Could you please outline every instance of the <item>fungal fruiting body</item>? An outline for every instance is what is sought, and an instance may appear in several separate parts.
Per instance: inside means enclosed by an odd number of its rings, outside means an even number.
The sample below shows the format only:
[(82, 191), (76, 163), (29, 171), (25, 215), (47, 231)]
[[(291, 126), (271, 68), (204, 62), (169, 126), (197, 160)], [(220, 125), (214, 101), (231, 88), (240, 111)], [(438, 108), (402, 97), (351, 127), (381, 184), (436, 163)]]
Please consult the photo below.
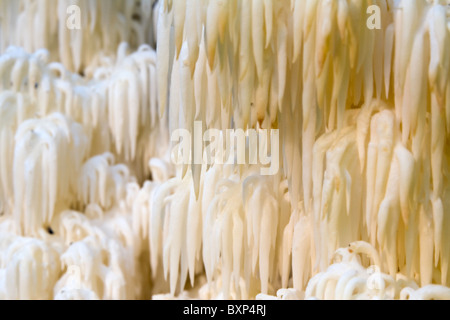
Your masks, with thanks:
[[(450, 187), (449, 178), (450, 88), (450, 2), (445, 0), (338, 0), (220, 0), (76, 1), (72, 29), (66, 16), (72, 1), (58, 0), (58, 6), (50, 6), (48, 0), (24, 1), (5, 0), (0, 3), (0, 150), (0, 299), (188, 299), (450, 299)], [(226, 146), (223, 162), (207, 162), (211, 145)], [(199, 131), (203, 139), (201, 146), (195, 143)], [(277, 170), (268, 170), (268, 165), (278, 162)], [(77, 7), (81, 13), (80, 21), (76, 20)], [(271, 139), (260, 139), (271, 131)]]

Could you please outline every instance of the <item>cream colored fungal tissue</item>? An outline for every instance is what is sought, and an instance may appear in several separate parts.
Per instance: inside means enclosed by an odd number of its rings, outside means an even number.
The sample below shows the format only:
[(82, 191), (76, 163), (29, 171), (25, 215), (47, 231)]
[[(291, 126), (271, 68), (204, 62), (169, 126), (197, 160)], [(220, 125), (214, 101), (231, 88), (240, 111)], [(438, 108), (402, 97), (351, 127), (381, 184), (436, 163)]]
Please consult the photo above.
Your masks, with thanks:
[[(450, 0), (23, 0), (0, 0), (0, 299), (300, 299), (450, 299)], [(226, 161), (206, 161), (212, 143), (231, 157)], [(263, 172), (269, 162), (275, 170)]]

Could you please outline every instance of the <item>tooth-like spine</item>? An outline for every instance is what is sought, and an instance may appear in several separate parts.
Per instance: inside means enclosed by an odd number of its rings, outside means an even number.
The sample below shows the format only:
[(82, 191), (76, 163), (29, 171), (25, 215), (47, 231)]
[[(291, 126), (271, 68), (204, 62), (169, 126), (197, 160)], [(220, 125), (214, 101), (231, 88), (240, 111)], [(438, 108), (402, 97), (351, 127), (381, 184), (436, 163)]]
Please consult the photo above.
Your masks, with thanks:
[(445, 143), (445, 136), (443, 133), (445, 130), (445, 123), (443, 111), (444, 111), (438, 103), (436, 94), (432, 93), (431, 98), (431, 166), (433, 185), (433, 195), (434, 199), (438, 198), (440, 194), (442, 194), (443, 183), (442, 169), (443, 169), (442, 165), (444, 157)]
[(391, 163), (391, 167), (386, 189), (386, 195), (380, 205), (378, 213), (378, 231), (377, 239), (380, 247), (387, 251), (387, 261), (390, 275), (394, 277), (397, 272), (397, 236), (399, 220), (400, 215), (399, 210), (398, 192), (399, 186), (399, 164), (394, 157)]
[(294, 284), (294, 288), (298, 290), (304, 290), (305, 280), (308, 274), (309, 265), (308, 267), (310, 253), (310, 239), (309, 228), (307, 219), (303, 216), (297, 223), (295, 227), (294, 233), (292, 253), (292, 265)]
[(225, 26), (222, 25), (223, 16), (226, 12), (224, 9), (225, 3), (221, 0), (209, 0), (206, 17), (206, 32), (207, 54), (208, 60), (210, 68), (213, 69), (215, 61), (216, 56), (216, 52), (218, 44), (220, 30)]
[(276, 203), (274, 199), (269, 196), (265, 201), (266, 203), (263, 209), (263, 216), (261, 220), (260, 236), (259, 245), (259, 264), (261, 283), (261, 289), (262, 293), (268, 293), (269, 278), (270, 270), (270, 251), (273, 250), (275, 237), (274, 230), (276, 230), (278, 221), (275, 216), (275, 212), (278, 212)]
[(164, 223), (166, 219), (165, 214), (165, 206), (164, 201), (169, 195), (173, 188), (179, 183), (176, 179), (172, 179), (165, 183), (161, 186), (156, 189), (153, 197), (152, 202), (150, 224), (149, 240), (150, 254), (151, 267), (155, 275), (157, 270), (159, 257), (162, 252), (162, 231)]
[(271, 40), (273, 36), (273, 4), (274, 6), (273, 0), (263, 0), (264, 4), (264, 13), (265, 23), (266, 33), (265, 44), (265, 48), (268, 48), (270, 44)]
[(196, 200), (193, 192), (190, 197), (189, 204), (189, 208), (187, 218), (186, 240), (187, 250), (187, 260), (190, 280), (192, 286), (194, 286), (195, 274), (195, 265), (198, 251), (200, 250), (201, 244), (201, 208), (201, 204), (200, 200)]
[(184, 0), (172, 0), (173, 2), (173, 6), (172, 6), (174, 14), (173, 19), (173, 23), (175, 35), (175, 42), (176, 56), (178, 59), (178, 57), (180, 53), (183, 42), (183, 37), (184, 27), (186, 15), (186, 1)]
[(305, 5), (306, 1), (300, 0), (295, 0), (295, 5), (293, 14), (294, 18), (294, 30), (293, 32), (294, 42), (293, 63), (295, 63), (299, 57), (302, 49), (303, 39), (304, 16), (305, 12)]
[[(434, 238), (434, 267), (438, 266), (440, 256), (443, 254), (442, 251), (443, 229), (444, 223), (444, 209), (442, 200), (439, 198), (432, 202)], [(446, 283), (446, 279), (442, 279), (442, 283)]]
[(193, 75), (195, 70), (196, 64), (197, 59), (198, 61), (200, 41), (202, 38), (202, 34), (198, 33), (197, 26), (197, 21), (200, 10), (196, 6), (198, 0), (186, 0), (186, 15), (187, 19), (185, 19), (185, 24), (184, 28), (187, 35), (190, 35), (187, 37), (189, 53), (188, 55), (189, 57), (189, 64), (191, 68), (191, 75)]
[(399, 191), (401, 212), (403, 221), (407, 226), (409, 223), (409, 219), (411, 207), (411, 199), (413, 199), (414, 183), (414, 172), (415, 164), (413, 155), (405, 148), (399, 144), (395, 149), (395, 153), (397, 161), (402, 164), (399, 166), (400, 174), (400, 186)]
[(277, 55), (278, 80), (278, 104), (281, 112), (282, 110), (284, 93), (285, 93), (287, 77), (287, 63), (288, 57), (287, 38), (288, 36), (287, 31), (287, 27), (284, 20), (283, 22), (281, 19), (278, 21), (277, 46), (278, 50)]
[(431, 284), (432, 280), (433, 256), (434, 242), (433, 235), (432, 216), (428, 211), (430, 206), (425, 207), (424, 205), (420, 205), (419, 218), (419, 243), (420, 265), (420, 282), (421, 286), (425, 286)]
[(447, 137), (450, 133), (450, 82), (449, 80), (447, 84), (446, 97), (446, 103), (445, 107), (446, 119), (446, 127)]
[(423, 34), (418, 34), (415, 39), (411, 59), (411, 63), (408, 69), (409, 79), (405, 81), (407, 86), (404, 94), (408, 96), (404, 101), (405, 104), (403, 108), (403, 127), (402, 131), (403, 137), (403, 143), (407, 143), (408, 136), (411, 132), (415, 132), (417, 130), (418, 114), (419, 105), (423, 103), (424, 92), (423, 79), (424, 71), (423, 62), (425, 51), (423, 39)]

